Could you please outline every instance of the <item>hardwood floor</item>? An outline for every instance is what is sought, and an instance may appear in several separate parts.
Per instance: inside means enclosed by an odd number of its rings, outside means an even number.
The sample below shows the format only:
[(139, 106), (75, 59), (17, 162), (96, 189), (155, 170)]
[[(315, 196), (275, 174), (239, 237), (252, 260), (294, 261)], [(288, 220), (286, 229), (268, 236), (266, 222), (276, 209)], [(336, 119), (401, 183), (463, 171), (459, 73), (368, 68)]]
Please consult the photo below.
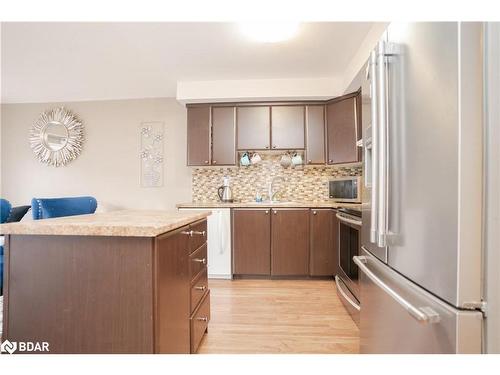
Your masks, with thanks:
[(249, 353), (359, 353), (359, 330), (345, 310), (336, 294), (334, 282), (326, 280), (212, 280), (208, 281), (211, 291), (211, 319), (208, 330), (197, 353)]

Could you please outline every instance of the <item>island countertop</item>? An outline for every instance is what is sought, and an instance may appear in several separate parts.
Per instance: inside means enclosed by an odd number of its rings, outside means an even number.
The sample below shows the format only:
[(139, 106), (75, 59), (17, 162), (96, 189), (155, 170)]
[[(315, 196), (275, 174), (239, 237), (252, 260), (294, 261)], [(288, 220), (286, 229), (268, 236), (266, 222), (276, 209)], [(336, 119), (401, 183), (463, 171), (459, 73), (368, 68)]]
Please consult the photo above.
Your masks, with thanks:
[(183, 211), (171, 210), (167, 211), (155, 210), (122, 210), (110, 212), (46, 219), (3, 224), (0, 225), (0, 234), (27, 235), (69, 235), (102, 236), (145, 237), (155, 237), (163, 233), (171, 231), (191, 223), (205, 218), (210, 215), (210, 211)]

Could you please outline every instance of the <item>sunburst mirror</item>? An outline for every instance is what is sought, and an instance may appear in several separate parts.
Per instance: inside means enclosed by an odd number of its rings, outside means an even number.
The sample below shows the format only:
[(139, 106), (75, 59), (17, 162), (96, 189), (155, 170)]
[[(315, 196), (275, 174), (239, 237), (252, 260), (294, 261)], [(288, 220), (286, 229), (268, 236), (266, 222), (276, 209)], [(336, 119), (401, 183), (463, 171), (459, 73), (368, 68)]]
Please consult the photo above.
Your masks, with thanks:
[(40, 162), (57, 167), (65, 165), (76, 158), (81, 153), (84, 140), (84, 130), (82, 122), (75, 114), (63, 107), (60, 107), (43, 112), (30, 129), (30, 144), (33, 151)]

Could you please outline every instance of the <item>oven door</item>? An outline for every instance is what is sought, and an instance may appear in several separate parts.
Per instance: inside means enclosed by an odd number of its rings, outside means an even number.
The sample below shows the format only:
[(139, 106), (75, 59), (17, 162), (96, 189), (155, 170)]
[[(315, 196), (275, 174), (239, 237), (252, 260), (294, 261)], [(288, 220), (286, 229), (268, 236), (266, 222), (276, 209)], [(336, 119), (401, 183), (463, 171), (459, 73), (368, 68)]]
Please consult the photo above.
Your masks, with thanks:
[(353, 295), (359, 300), (358, 267), (353, 261), (353, 257), (359, 255), (360, 250), (359, 233), (361, 226), (361, 220), (351, 216), (347, 217), (338, 213), (337, 212), (338, 226), (338, 250), (339, 254), (338, 258), (339, 262), (338, 273), (344, 283)]

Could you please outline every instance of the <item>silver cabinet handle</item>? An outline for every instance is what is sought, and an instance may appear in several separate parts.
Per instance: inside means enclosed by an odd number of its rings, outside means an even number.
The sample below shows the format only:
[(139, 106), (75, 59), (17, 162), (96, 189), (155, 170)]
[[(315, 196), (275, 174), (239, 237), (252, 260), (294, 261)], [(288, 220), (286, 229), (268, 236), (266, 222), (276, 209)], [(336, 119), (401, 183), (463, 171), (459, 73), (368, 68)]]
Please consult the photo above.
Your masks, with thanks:
[(192, 232), (194, 231), (182, 231), (181, 234), (192, 236), (193, 234)]
[(343, 216), (338, 213), (336, 215), (337, 219), (338, 219), (343, 222), (349, 223), (357, 226), (361, 226), (362, 225), (362, 221), (350, 219)]
[(210, 162), (207, 160), (205, 160), (204, 163), (207, 164)]
[(265, 149), (269, 149), (269, 146), (265, 146)]
[(201, 321), (208, 322), (208, 318), (206, 317), (197, 317), (196, 320)]
[(313, 213), (313, 215), (317, 215), (317, 211), (315, 210), (311, 213)]
[(192, 261), (195, 262), (201, 263), (205, 265), (206, 265), (206, 258), (193, 258)]
[(377, 222), (378, 226), (378, 231), (377, 245), (380, 247), (386, 247), (387, 222), (386, 218), (387, 212), (387, 198), (386, 194), (387, 190), (387, 128), (388, 124), (387, 111), (387, 95), (385, 43), (382, 40), (377, 46), (378, 93), (378, 98), (377, 102), (378, 106), (379, 145), (379, 168), (378, 175), (379, 179), (378, 194), (378, 218)]
[(368, 258), (365, 256), (354, 256), (353, 260), (362, 272), (391, 297), (399, 304), (415, 319), (423, 323), (437, 323), (440, 321), (440, 317), (438, 313), (428, 307), (417, 308), (407, 301), (376, 276), (367, 266)]
[(331, 163), (334, 161), (331, 159), (329, 159), (328, 162)]
[(370, 89), (371, 99), (372, 142), (371, 175), (371, 205), (370, 242), (376, 245), (378, 236), (378, 226), (377, 222), (378, 218), (378, 116), (377, 111), (378, 105), (377, 101), (378, 89), (377, 75), (376, 73), (377, 61), (376, 52), (372, 50), (370, 57), (370, 69), (371, 85)]
[(217, 161), (215, 160), (213, 160), (213, 164), (217, 164)]
[(273, 210), (273, 214), (276, 215), (277, 213), (277, 211), (275, 210)]
[(269, 210), (265, 210), (265, 213), (266, 215), (269, 214)]
[(312, 160), (310, 158), (308, 161), (308, 164), (311, 164), (312, 162)]
[(204, 291), (206, 290), (206, 286), (202, 285), (204, 286), (195, 286), (194, 289)]
[(204, 236), (206, 235), (206, 231), (190, 231), (193, 233), (191, 234)]
[(341, 283), (343, 283), (337, 275), (336, 274), (335, 279), (337, 289), (349, 304), (353, 306), (352, 307), (358, 311), (360, 311), (360, 306), (352, 300), (342, 288), (341, 285)]

